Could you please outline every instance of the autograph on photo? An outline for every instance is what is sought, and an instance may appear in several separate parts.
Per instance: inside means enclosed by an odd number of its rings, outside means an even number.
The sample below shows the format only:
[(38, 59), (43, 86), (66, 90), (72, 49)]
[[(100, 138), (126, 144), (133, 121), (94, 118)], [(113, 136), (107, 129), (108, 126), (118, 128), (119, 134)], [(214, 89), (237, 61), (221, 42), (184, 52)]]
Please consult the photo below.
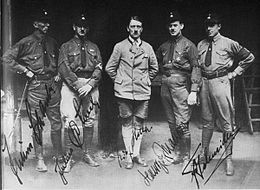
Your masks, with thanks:
[(90, 99), (90, 105), (86, 111), (85, 110), (85, 114), (84, 116), (82, 112), (83, 106), (82, 107), (83, 100), (82, 98), (79, 102), (76, 98), (73, 99), (73, 103), (75, 111), (76, 111), (76, 115), (75, 118), (79, 117), (80, 121), (84, 124), (88, 119), (91, 112), (95, 107), (96, 106), (97, 106), (99, 110), (100, 106), (98, 102), (95, 103), (92, 98), (91, 96)]
[(9, 148), (7, 142), (6, 136), (5, 135), (3, 136), (4, 140), (4, 144), (2, 150), (3, 153), (6, 149), (7, 150), (9, 161), (10, 167), (13, 173), (16, 177), (20, 184), (22, 185), (23, 183), (21, 179), (18, 174), (18, 168), (21, 172), (25, 162), (28, 158), (28, 156), (33, 148), (32, 144), (30, 142), (25, 152), (20, 152), (20, 159), (14, 158), (11, 156)]
[(73, 149), (71, 147), (69, 151), (66, 155), (63, 155), (62, 161), (62, 165), (60, 165), (59, 160), (57, 157), (54, 157), (55, 163), (55, 167), (54, 171), (57, 173), (58, 172), (64, 185), (67, 185), (68, 183), (68, 182), (64, 175), (65, 172), (64, 171), (67, 166), (68, 163), (72, 156)]
[(37, 111), (38, 110), (34, 110), (36, 119), (36, 122), (32, 121), (34, 120), (32, 114), (31, 106), (29, 103), (27, 97), (25, 100), (26, 109), (27, 113), (30, 123), (29, 128), (31, 128), (33, 129), (33, 133), (35, 137), (36, 142), (41, 146), (42, 146), (42, 138), (41, 134), (43, 130), (43, 126), (45, 126), (45, 124), (42, 118), (46, 117), (46, 111), (49, 104), (49, 102), (51, 99), (51, 95), (55, 93), (55, 91), (51, 85), (48, 87), (45, 83), (45, 87), (47, 95), (43, 103), (41, 100), (39, 101), (40, 113), (43, 116), (41, 117)]
[[(183, 171), (182, 170), (182, 175), (184, 175), (191, 174), (192, 178), (192, 181), (194, 176), (198, 190), (200, 188), (199, 184), (198, 177), (201, 177), (204, 181), (204, 176), (203, 174), (207, 167), (207, 163), (208, 165), (218, 153), (222, 150), (224, 145), (231, 146), (231, 142), (233, 141), (235, 137), (238, 133), (240, 129), (241, 128), (237, 128), (232, 135), (228, 136), (226, 140), (225, 138), (222, 143), (220, 140), (221, 144), (215, 150), (212, 155), (208, 156), (206, 159), (206, 163), (203, 163), (203, 167), (201, 169), (200, 156), (199, 154), (197, 158), (194, 158), (198, 150), (201, 145), (201, 143), (198, 145), (196, 149), (188, 163), (185, 167)], [(221, 164), (224, 161), (233, 153), (231, 152), (230, 154), (226, 155), (226, 150), (224, 150), (217, 162), (213, 170), (205, 181), (204, 184), (205, 185), (210, 179)], [(190, 171), (186, 171), (186, 170), (191, 163), (192, 165), (192, 170)]]
[(152, 148), (154, 152), (158, 159), (154, 161), (153, 165), (151, 165), (149, 169), (143, 173), (139, 170), (138, 171), (140, 175), (144, 178), (144, 183), (148, 186), (150, 186), (151, 183), (150, 182), (154, 181), (155, 177), (161, 172), (162, 169), (166, 174), (169, 174), (169, 171), (167, 167), (174, 163), (174, 155), (171, 154), (174, 153), (174, 152), (176, 144), (174, 140), (172, 139), (168, 139), (169, 144), (165, 143), (164, 144), (160, 144), (156, 142), (153, 143)]
[[(145, 126), (140, 129), (134, 129), (133, 132), (133, 136), (132, 143), (133, 145), (134, 141), (137, 141), (140, 136), (145, 133), (151, 132), (152, 128), (153, 128), (152, 125), (149, 129), (147, 126)], [(133, 153), (129, 152), (126, 150), (122, 150), (120, 155), (118, 150), (117, 149), (118, 157), (118, 162), (121, 169), (122, 165), (122, 163), (121, 165), (122, 161), (123, 161), (128, 157), (126, 156), (130, 156), (132, 160), (132, 157)]]

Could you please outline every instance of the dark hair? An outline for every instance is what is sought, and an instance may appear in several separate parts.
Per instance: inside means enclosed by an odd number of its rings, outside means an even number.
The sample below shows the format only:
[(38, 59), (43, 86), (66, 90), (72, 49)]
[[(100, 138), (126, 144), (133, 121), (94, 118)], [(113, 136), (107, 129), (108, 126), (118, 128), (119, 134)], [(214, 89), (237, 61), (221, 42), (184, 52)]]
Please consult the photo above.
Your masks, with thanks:
[(130, 24), (131, 20), (135, 20), (141, 22), (143, 26), (143, 21), (141, 17), (137, 16), (131, 16), (129, 20), (128, 26)]

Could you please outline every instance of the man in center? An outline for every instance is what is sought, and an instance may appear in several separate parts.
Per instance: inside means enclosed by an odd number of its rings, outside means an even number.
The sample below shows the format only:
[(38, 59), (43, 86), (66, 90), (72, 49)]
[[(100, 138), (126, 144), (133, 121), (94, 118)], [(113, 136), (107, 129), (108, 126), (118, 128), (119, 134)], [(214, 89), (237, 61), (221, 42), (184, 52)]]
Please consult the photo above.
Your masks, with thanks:
[(134, 162), (142, 166), (146, 167), (147, 165), (144, 159), (140, 157), (140, 149), (142, 138), (142, 134), (135, 139), (135, 134), (142, 131), (144, 121), (148, 115), (148, 105), (151, 94), (151, 82), (155, 77), (158, 71), (158, 63), (155, 54), (151, 45), (140, 39), (143, 29), (142, 25), (143, 23), (137, 15), (130, 18), (130, 20), (127, 29), (129, 36), (125, 39), (114, 46), (113, 52), (106, 66), (106, 71), (113, 81), (114, 83), (114, 93), (116, 97), (119, 108), (119, 112), (122, 124), (122, 134), (125, 147), (127, 152), (125, 169), (132, 169)]
[(182, 19), (178, 12), (171, 12), (168, 21), (167, 26), (170, 36), (169, 40), (162, 44), (159, 48), (156, 53), (158, 59), (160, 71), (162, 74), (161, 97), (163, 106), (165, 110), (171, 134), (172, 138), (176, 145), (175, 150), (176, 156), (173, 162), (176, 164), (183, 162), (184, 168), (188, 163), (190, 158), (191, 138), (189, 127), (189, 123), (191, 115), (191, 109), (190, 105), (196, 104), (197, 100), (197, 94), (199, 83), (201, 79), (201, 71), (197, 59), (198, 59), (198, 55), (196, 47), (192, 42), (182, 35), (182, 31), (184, 27), (184, 24)]

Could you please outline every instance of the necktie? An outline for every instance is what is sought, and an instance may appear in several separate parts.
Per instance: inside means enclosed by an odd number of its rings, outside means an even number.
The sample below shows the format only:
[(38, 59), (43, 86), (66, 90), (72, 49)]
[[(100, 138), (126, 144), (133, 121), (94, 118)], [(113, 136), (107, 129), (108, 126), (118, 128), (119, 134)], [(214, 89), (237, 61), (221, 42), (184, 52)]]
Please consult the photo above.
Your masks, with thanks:
[(209, 45), (206, 55), (205, 60), (205, 66), (207, 66), (207, 67), (211, 65), (212, 61), (212, 40), (211, 42), (210, 40)]
[(136, 54), (138, 50), (138, 46), (136, 41), (134, 41), (132, 47), (132, 51)]
[(174, 42), (171, 42), (169, 53), (168, 58), (169, 61), (172, 61), (173, 60), (174, 48)]
[(44, 66), (47, 67), (49, 67), (50, 63), (50, 60), (48, 55), (47, 46), (47, 41), (45, 36), (42, 41), (42, 45), (43, 55)]
[(81, 53), (81, 64), (84, 69), (86, 66), (86, 55), (84, 41), (81, 41), (81, 46), (80, 47), (81, 51), (80, 55)]

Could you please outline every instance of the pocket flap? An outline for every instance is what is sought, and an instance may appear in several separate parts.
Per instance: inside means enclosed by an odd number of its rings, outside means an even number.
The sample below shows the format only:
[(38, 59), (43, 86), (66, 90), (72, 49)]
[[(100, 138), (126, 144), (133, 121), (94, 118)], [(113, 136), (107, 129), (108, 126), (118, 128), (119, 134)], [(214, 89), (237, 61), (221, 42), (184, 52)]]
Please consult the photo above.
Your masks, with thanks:
[(122, 83), (123, 79), (121, 78), (116, 78), (115, 81), (115, 83), (120, 84)]

